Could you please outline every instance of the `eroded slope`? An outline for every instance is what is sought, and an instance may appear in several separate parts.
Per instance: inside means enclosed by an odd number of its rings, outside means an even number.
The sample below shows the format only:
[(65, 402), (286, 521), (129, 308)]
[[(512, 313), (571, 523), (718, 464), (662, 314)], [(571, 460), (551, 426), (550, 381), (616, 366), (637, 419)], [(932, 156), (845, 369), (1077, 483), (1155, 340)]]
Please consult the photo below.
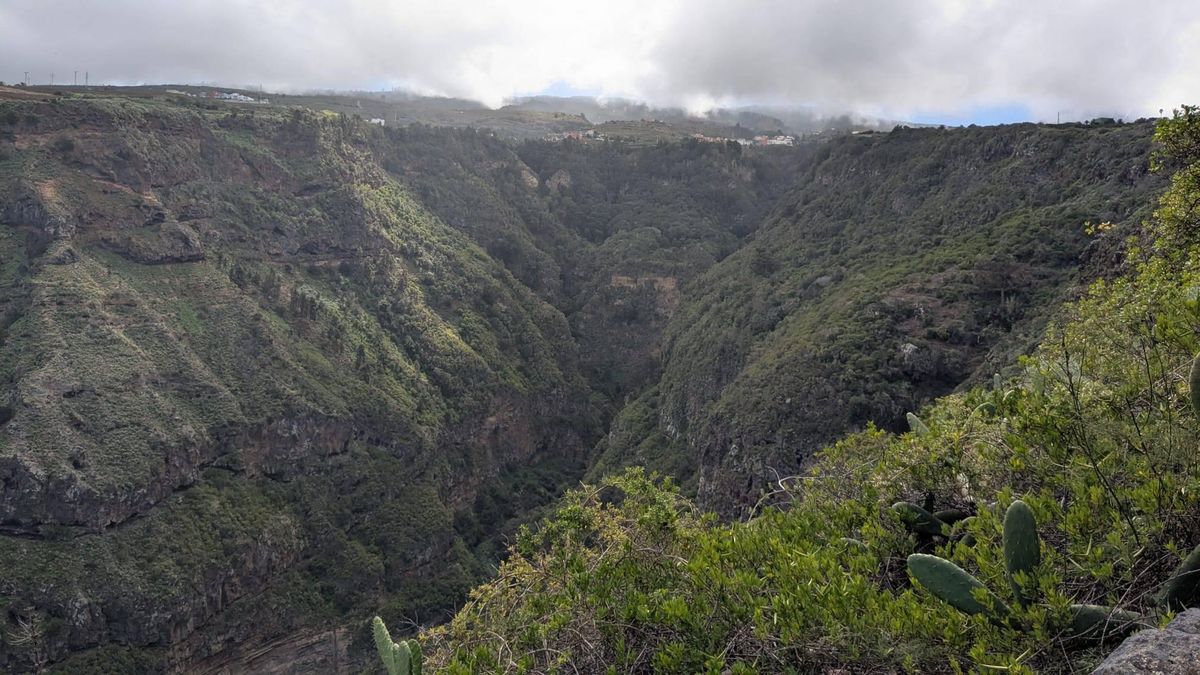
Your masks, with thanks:
[(483, 570), (456, 529), (456, 513), (469, 516), (480, 484), (502, 485), (508, 467), (581, 466), (597, 431), (566, 320), (466, 237), (428, 212), (376, 161), (359, 122), (303, 112), (245, 114), (116, 99), (6, 105), (0, 194), (3, 306), (0, 400), (5, 412), (0, 434), (0, 566), (6, 570), (0, 589), (10, 626), (34, 623), (44, 628), (38, 644), (0, 646), (0, 660), (22, 668), (107, 642), (164, 650), (167, 663), (184, 664), (235, 643), (265, 639), (393, 600), (428, 618), (453, 605)]
[(905, 413), (973, 378), (989, 377), (1033, 345), (1046, 321), (1074, 286), (1089, 249), (1105, 249), (1085, 232), (1085, 223), (1136, 224), (1147, 212), (1150, 196), (1162, 180), (1148, 173), (1151, 124), (1093, 126), (1014, 125), (996, 128), (897, 130), (889, 134), (846, 137), (825, 145), (800, 181), (749, 243), (689, 285), (666, 333), (663, 377), (616, 418), (596, 473), (622, 463), (647, 464), (696, 480), (701, 503), (730, 514), (743, 513), (781, 478), (796, 473), (816, 449), (871, 421), (888, 429), (903, 429)]

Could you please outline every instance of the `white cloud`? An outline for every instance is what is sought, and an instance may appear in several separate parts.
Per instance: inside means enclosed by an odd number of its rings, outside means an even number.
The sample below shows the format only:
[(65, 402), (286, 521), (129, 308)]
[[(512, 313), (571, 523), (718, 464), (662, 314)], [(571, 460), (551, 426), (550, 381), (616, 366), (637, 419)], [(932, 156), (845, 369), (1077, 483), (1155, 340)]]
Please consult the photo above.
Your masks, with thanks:
[(28, 69), (34, 82), (46, 82), (52, 70), (63, 83), (75, 69), (91, 71), (93, 82), (219, 82), (263, 85), (269, 89), (409, 87), (419, 91), (474, 98), (496, 106), (506, 97), (564, 83), (578, 89), (697, 108), (720, 103), (788, 103), (895, 116), (1019, 105), (1046, 119), (1056, 112), (1140, 115), (1200, 98), (1200, 3), (1190, 0), (1132, 3), (1125, 0), (857, 0), (611, 0), (607, 2), (455, 0), (171, 0), (0, 0), (0, 79), (17, 82)]

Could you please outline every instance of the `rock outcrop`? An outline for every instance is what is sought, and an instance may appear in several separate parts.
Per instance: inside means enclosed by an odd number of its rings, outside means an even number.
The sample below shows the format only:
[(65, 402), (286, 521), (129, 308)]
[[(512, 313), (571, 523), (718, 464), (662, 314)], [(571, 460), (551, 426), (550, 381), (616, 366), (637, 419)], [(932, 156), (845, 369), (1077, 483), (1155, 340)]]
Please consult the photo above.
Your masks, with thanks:
[(1144, 630), (1130, 637), (1094, 671), (1092, 675), (1200, 675), (1200, 609), (1190, 609), (1178, 615), (1168, 626), (1160, 630)]

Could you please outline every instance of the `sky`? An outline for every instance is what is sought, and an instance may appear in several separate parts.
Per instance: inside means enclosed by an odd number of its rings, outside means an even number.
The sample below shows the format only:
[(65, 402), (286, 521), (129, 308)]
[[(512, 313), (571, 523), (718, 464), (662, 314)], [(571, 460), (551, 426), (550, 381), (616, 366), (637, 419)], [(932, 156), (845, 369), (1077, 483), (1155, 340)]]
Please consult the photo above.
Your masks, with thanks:
[(0, 81), (38, 83), (69, 83), (87, 73), (91, 84), (196, 83), (261, 86), (268, 91), (407, 89), (418, 93), (462, 97), (497, 106), (514, 96), (542, 93), (627, 98), (697, 111), (754, 104), (792, 106), (927, 123), (968, 123), (1153, 116), (1184, 103), (1200, 103), (1200, 0), (588, 0), (0, 0)]

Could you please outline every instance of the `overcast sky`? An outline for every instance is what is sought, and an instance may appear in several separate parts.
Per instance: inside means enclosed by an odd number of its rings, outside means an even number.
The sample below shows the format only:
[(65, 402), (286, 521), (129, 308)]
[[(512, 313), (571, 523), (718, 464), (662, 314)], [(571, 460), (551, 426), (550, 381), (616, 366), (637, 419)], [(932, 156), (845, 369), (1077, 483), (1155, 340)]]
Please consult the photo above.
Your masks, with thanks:
[(0, 0), (0, 81), (19, 82), (28, 70), (30, 83), (71, 83), (74, 70), (89, 71), (92, 83), (185, 83), (260, 84), (268, 90), (406, 88), (423, 93), (461, 96), (498, 106), (506, 97), (546, 92), (620, 96), (702, 110), (716, 105), (791, 104), (924, 121), (1005, 121), (1009, 118), (1064, 119), (1106, 114), (1134, 117), (1200, 100), (1200, 0), (589, 0), (155, 0)]

